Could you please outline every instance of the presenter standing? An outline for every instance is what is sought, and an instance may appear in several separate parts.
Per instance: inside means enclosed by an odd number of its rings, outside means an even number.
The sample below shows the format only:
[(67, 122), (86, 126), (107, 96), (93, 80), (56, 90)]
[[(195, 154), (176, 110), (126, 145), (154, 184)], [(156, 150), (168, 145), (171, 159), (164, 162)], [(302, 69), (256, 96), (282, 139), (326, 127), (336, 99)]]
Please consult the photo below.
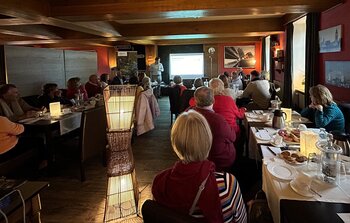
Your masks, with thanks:
[(150, 74), (152, 81), (152, 82), (157, 81), (159, 85), (160, 84), (162, 80), (161, 72), (165, 71), (164, 70), (162, 63), (160, 63), (160, 57), (156, 57), (155, 59), (155, 63), (151, 64), (150, 69)]

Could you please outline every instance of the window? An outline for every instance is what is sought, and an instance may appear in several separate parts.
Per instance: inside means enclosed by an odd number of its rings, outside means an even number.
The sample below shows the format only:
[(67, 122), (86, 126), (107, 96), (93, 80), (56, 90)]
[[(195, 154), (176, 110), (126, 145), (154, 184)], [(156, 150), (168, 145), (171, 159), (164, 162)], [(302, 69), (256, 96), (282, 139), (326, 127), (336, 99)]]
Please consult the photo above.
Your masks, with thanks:
[(295, 90), (297, 90), (301, 92), (305, 92), (305, 63), (306, 41), (306, 17), (304, 17), (293, 23), (294, 30), (293, 32), (292, 55), (292, 89), (294, 95)]
[(267, 36), (265, 39), (265, 63), (264, 61), (265, 67), (264, 65), (265, 76), (267, 80), (270, 80), (270, 53), (271, 51), (270, 38), (271, 40), (270, 36)]

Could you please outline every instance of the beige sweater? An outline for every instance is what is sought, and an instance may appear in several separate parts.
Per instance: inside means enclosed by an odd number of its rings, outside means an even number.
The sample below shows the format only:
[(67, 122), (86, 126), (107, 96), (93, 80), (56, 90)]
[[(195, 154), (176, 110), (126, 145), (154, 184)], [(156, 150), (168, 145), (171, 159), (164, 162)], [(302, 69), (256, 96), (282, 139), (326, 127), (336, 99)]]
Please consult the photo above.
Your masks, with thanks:
[(18, 141), (18, 135), (22, 133), (23, 133), (24, 129), (23, 125), (12, 122), (7, 118), (3, 116), (0, 116), (0, 154), (2, 154), (13, 148), (17, 143)]
[(242, 97), (247, 98), (251, 98), (255, 104), (259, 106), (261, 110), (262, 109), (267, 109), (269, 106), (271, 95), (269, 91), (270, 87), (270, 83), (266, 80), (255, 80), (257, 81), (250, 82), (244, 91)]

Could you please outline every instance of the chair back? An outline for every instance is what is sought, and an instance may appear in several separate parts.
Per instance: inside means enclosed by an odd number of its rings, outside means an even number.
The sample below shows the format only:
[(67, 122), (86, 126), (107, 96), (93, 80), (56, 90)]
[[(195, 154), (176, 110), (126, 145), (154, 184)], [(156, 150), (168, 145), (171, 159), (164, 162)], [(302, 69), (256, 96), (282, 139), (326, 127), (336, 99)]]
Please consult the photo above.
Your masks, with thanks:
[(350, 134), (350, 103), (342, 103), (338, 105), (338, 106), (343, 113), (345, 121), (345, 132), (348, 134)]
[(186, 110), (189, 106), (189, 102), (190, 100), (194, 95), (195, 90), (185, 89), (187, 90), (184, 90), (180, 100), (180, 113)]
[(175, 86), (171, 88), (170, 87), (169, 92), (170, 110), (172, 114), (179, 114), (180, 112), (180, 93), (181, 91), (180, 86)]
[(92, 157), (97, 155), (101, 155), (105, 148), (107, 142), (106, 139), (106, 117), (105, 110), (104, 106), (100, 106), (95, 108), (83, 111), (81, 123), (80, 145), (81, 163)]
[(195, 218), (187, 214), (179, 213), (173, 210), (163, 206), (157, 203), (156, 201), (152, 200), (146, 200), (142, 207), (142, 214), (144, 222), (145, 223), (165, 223), (163, 222), (170, 223), (197, 223), (204, 222), (204, 220), (199, 218)]

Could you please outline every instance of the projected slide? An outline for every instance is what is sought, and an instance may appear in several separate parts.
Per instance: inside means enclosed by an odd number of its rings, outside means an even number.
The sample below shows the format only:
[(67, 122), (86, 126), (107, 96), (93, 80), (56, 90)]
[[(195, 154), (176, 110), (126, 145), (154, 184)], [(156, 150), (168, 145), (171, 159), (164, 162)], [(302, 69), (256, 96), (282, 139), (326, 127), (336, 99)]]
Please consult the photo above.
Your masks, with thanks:
[(203, 53), (183, 53), (181, 54), (170, 54), (170, 78), (172, 79), (175, 75), (179, 75), (184, 79), (191, 79), (204, 76), (204, 58)]

